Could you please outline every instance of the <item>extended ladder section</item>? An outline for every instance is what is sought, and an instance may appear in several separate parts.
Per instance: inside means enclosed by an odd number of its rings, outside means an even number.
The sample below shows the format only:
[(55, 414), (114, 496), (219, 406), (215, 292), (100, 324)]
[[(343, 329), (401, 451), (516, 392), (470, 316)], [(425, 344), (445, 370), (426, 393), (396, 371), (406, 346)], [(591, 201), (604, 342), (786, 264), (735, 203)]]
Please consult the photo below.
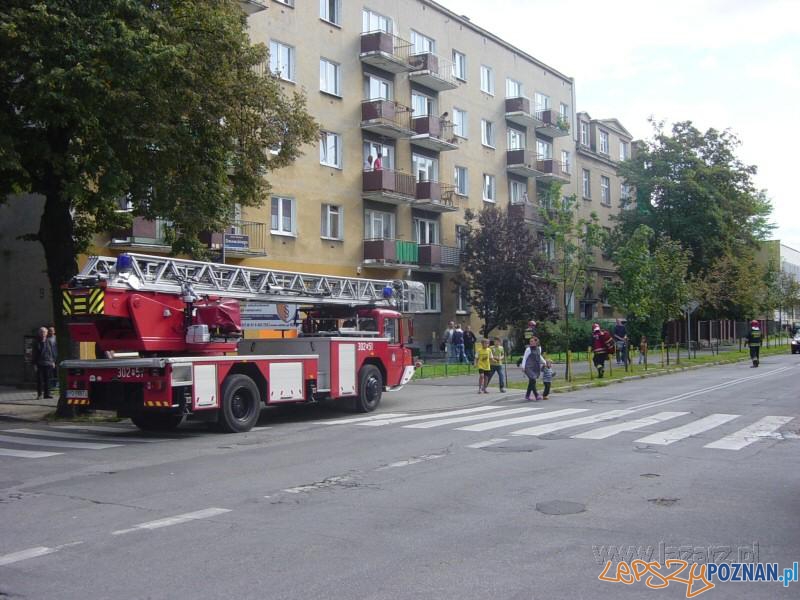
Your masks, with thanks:
[(78, 284), (89, 279), (105, 280), (110, 287), (126, 287), (135, 290), (180, 294), (185, 294), (188, 290), (199, 296), (207, 295), (263, 302), (292, 302), (300, 304), (334, 304), (345, 305), (384, 304), (402, 312), (422, 312), (425, 308), (424, 285), (420, 282), (401, 280), (378, 280), (303, 273), (138, 254), (125, 254), (131, 259), (124, 261), (124, 268), (118, 267), (118, 257), (92, 256), (76, 278)]

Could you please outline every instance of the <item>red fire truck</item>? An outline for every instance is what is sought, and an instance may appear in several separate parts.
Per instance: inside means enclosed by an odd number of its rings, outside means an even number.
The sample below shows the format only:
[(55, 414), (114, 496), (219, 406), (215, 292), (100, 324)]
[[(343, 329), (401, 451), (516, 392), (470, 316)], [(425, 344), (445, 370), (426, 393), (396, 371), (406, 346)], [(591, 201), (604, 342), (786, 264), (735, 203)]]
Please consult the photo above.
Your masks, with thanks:
[[(404, 314), (424, 309), (424, 288), (420, 282), (375, 280), (307, 274), (136, 254), (123, 254), (117, 257), (91, 257), (81, 273), (62, 289), (63, 308), (73, 341), (95, 342), (99, 359), (62, 361), (67, 373), (66, 399), (69, 405), (115, 411), (145, 430), (175, 429), (185, 418), (206, 421), (224, 432), (244, 432), (256, 425), (262, 406), (290, 403), (309, 403), (327, 399), (350, 399), (358, 411), (371, 412), (379, 405), (383, 391), (397, 390), (412, 378), (414, 371), (411, 351), (404, 345), (412, 333), (412, 320)], [(262, 303), (288, 303), (299, 308), (294, 316), (299, 332), (297, 337), (282, 339), (242, 339), (241, 306), (242, 301), (250, 306)]]

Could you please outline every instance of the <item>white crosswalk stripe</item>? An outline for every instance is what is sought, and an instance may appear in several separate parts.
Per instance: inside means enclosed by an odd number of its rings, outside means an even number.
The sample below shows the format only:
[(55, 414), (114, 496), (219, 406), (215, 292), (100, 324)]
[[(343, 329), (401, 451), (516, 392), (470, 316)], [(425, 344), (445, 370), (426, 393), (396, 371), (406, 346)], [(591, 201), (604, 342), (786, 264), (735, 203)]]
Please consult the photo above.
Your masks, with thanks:
[(552, 418), (563, 417), (584, 412), (588, 409), (563, 409), (545, 413), (539, 413), (522, 417), (513, 418), (497, 421), (493, 421), (457, 428), (462, 431), (485, 431), (518, 424), (520, 423), (552, 419)]
[(753, 443), (762, 439), (776, 437), (775, 431), (782, 426), (792, 421), (794, 417), (778, 416), (768, 416), (763, 418), (751, 425), (711, 443), (704, 445), (705, 448), (729, 450), (739, 450)]
[(123, 441), (126, 443), (152, 443), (157, 442), (166, 441), (170, 438), (131, 438), (128, 433), (123, 437), (112, 438), (110, 437), (102, 437), (91, 435), (87, 438), (84, 433), (66, 432), (54, 431), (50, 429), (42, 429), (42, 430), (23, 428), (4, 430), (5, 433), (13, 433), (26, 436), (42, 436), (46, 438), (71, 439), (73, 440), (80, 439), (89, 440), (93, 442), (108, 442), (119, 443)]
[(572, 438), (581, 439), (604, 439), (622, 432), (630, 431), (645, 428), (667, 420), (688, 414), (687, 412), (673, 412), (665, 411), (651, 416), (616, 424), (601, 427), (582, 433), (571, 436)]
[(637, 443), (657, 445), (668, 445), (691, 436), (710, 430), (739, 417), (741, 415), (720, 413), (718, 414), (712, 414), (685, 425), (654, 434), (635, 440)]
[(489, 418), (493, 419), (498, 417), (540, 410), (538, 407), (523, 407), (504, 410), (499, 410), (495, 412), (475, 415), (452, 417), (408, 425), (403, 426), (406, 428), (419, 428), (424, 429), (438, 427), (453, 424), (481, 420)]
[(630, 410), (614, 410), (590, 416), (573, 419), (540, 425), (511, 432), (514, 435), (523, 435), (538, 436), (565, 429), (613, 419), (626, 416), (634, 412)]
[(88, 425), (77, 425), (65, 424), (52, 426), (51, 429), (64, 430), (77, 430), (91, 432), (122, 434), (128, 434), (141, 431), (133, 425), (108, 426)]
[[(433, 419), (446, 416), (463, 415), (478, 413), (487, 413), (490, 411), (498, 411), (503, 407), (493, 406), (482, 406), (465, 409), (459, 409), (436, 413), (429, 413), (420, 415), (402, 416), (404, 417), (375, 420), (368, 422), (359, 423), (359, 425), (368, 426), (380, 426), (420, 420)], [(475, 418), (481, 419), (487, 417), (484, 415), (479, 415)], [(492, 415), (497, 414), (493, 412)]]
[(0, 456), (6, 456), (20, 458), (43, 458), (61, 455), (63, 453), (57, 452), (33, 451), (16, 449), (0, 448)]
[(386, 414), (381, 414), (364, 417), (349, 418), (325, 421), (316, 421), (312, 424), (323, 425), (336, 425), (351, 424), (396, 417), (402, 417), (407, 415), (407, 413), (384, 413)]
[(42, 438), (31, 438), (20, 436), (14, 436), (0, 435), (0, 442), (5, 443), (24, 445), (31, 445), (49, 447), (55, 447), (94, 450), (101, 450), (119, 447), (122, 444), (112, 444), (85, 442), (69, 441), (59, 441)]

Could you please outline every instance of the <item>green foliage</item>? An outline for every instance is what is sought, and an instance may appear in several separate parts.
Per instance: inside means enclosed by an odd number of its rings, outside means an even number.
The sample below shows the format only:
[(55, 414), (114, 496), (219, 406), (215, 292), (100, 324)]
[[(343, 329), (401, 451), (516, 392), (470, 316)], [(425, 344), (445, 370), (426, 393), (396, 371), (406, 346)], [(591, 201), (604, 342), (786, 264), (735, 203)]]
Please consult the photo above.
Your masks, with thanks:
[(748, 320), (762, 313), (766, 301), (767, 285), (765, 281), (767, 274), (765, 267), (759, 264), (751, 254), (739, 257), (723, 256), (716, 260), (707, 274), (703, 278), (695, 277), (692, 283), (698, 298), (706, 309), (716, 315), (723, 315), (728, 318), (738, 320)]
[(768, 219), (771, 207), (765, 193), (756, 189), (752, 180), (757, 168), (742, 163), (734, 153), (740, 141), (730, 132), (710, 129), (703, 134), (688, 121), (674, 124), (671, 133), (665, 132), (661, 123), (654, 123), (654, 137), (640, 148), (631, 159), (620, 164), (620, 174), (628, 184), (636, 188), (639, 211), (622, 211), (614, 238), (617, 245), (633, 233), (639, 225), (646, 224), (659, 236), (665, 236), (691, 251), (689, 272), (701, 277), (712, 270), (722, 256), (740, 257), (752, 251), (771, 229)]
[(592, 321), (582, 320), (572, 320), (568, 324), (563, 321), (557, 322), (542, 322), (537, 328), (542, 347), (549, 353), (564, 352), (568, 349), (574, 352), (585, 352), (591, 343), (591, 333)]
[(466, 246), (461, 263), (462, 271), (459, 279), (470, 291), (470, 303), (484, 323), (482, 330), (483, 335), (487, 335), (496, 328), (502, 328), (516, 321), (531, 319), (544, 320), (553, 317), (553, 286), (550, 275), (550, 266), (526, 225), (520, 220), (511, 218), (506, 210), (493, 206), (487, 206), (477, 214), (470, 210), (465, 213), (466, 233)]

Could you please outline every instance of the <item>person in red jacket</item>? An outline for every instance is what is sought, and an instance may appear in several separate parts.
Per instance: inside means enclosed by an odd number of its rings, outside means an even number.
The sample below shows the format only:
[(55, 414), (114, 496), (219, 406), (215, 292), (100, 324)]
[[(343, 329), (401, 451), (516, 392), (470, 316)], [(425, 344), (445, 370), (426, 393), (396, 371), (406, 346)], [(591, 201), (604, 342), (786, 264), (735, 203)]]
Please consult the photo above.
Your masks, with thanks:
[(604, 377), (604, 364), (611, 354), (614, 354), (614, 342), (612, 337), (608, 331), (601, 329), (599, 323), (594, 323), (592, 327), (592, 336), (591, 345), (593, 353), (593, 364), (597, 369), (599, 378)]

